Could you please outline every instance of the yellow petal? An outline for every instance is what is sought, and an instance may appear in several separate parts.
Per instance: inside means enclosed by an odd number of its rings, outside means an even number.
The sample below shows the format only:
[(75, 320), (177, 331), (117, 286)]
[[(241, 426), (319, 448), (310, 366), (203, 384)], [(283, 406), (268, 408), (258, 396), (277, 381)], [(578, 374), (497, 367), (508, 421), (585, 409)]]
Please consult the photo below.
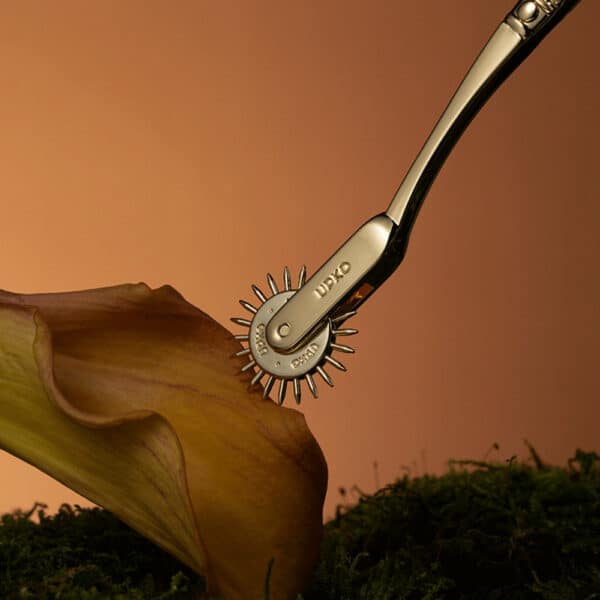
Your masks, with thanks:
[(210, 592), (231, 599), (261, 598), (269, 559), (275, 558), (270, 585), (272, 600), (294, 599), (303, 587), (318, 556), (327, 473), (325, 460), (301, 413), (279, 406), (248, 390), (248, 375), (239, 375), (240, 360), (232, 356), (240, 347), (230, 333), (168, 286), (152, 290), (143, 283), (67, 293), (19, 295), (0, 291), (0, 446), (37, 467), (108, 510), (206, 577)]

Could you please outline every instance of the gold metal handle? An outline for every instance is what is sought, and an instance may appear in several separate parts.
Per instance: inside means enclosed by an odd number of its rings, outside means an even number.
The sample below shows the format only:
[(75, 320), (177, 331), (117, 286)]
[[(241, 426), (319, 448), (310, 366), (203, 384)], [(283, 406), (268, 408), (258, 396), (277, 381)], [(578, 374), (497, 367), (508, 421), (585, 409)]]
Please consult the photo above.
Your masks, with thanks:
[(448, 155), (472, 119), (498, 87), (526, 57), (541, 40), (580, 0), (520, 0), (496, 30), (473, 64), (402, 182), (385, 214), (377, 216), (362, 227), (337, 251), (324, 264), (302, 289), (277, 310), (266, 327), (266, 343), (279, 352), (286, 353), (292, 352), (323, 327), (327, 319), (354, 310), (368, 298), (395, 269), (403, 258), (410, 232), (425, 196)]
[(430, 135), (395, 194), (386, 213), (397, 225), (402, 225), (403, 234), (408, 236), (426, 194), (450, 152), (470, 122), (496, 89), (517, 67), (536, 46), (580, 0), (521, 0), (507, 16), (494, 33), (473, 64)]

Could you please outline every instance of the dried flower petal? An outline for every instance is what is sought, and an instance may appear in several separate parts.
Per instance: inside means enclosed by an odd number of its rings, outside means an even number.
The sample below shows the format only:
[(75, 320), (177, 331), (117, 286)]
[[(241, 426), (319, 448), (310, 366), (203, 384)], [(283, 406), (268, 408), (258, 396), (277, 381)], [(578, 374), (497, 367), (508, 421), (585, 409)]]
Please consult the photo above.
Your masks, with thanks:
[(261, 399), (260, 391), (248, 392), (248, 376), (239, 375), (240, 360), (232, 355), (241, 348), (232, 335), (168, 286), (152, 290), (142, 283), (77, 292), (21, 295), (0, 291), (0, 445), (108, 510), (206, 577), (211, 591), (230, 599), (261, 598), (269, 559), (275, 558), (270, 585), (273, 600), (297, 598), (317, 557), (322, 529), (322, 508), (327, 480), (325, 460), (301, 413)]

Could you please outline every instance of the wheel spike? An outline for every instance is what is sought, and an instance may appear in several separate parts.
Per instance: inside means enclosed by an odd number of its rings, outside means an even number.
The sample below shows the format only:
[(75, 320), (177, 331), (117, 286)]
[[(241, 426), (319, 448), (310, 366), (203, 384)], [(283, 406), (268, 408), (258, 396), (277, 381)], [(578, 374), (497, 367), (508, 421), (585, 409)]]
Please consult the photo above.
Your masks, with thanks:
[(304, 286), (306, 279), (306, 275), (307, 271), (306, 269), (306, 265), (303, 265), (300, 271), (299, 278), (298, 289), (302, 288)]
[(288, 380), (282, 379), (280, 381), (278, 396), (278, 404), (281, 405), (283, 404), (286, 395), (287, 381)]
[(255, 375), (251, 381), (251, 386), (253, 386), (257, 384), (263, 376), (265, 373), (266, 372), (262, 369), (260, 369)]
[(334, 386), (333, 381), (331, 378), (324, 370), (321, 366), (317, 366), (316, 369), (317, 371), (329, 386), (333, 387)]
[(328, 355), (325, 355), (324, 360), (328, 362), (338, 369), (345, 372), (347, 369), (341, 362), (335, 359)]
[(235, 353), (235, 356), (238, 357), (244, 356), (250, 354), (251, 350), (250, 348), (245, 348)]
[(268, 284), (271, 290), (273, 295), (275, 295), (280, 292), (279, 291), (276, 283), (274, 279), (270, 273), (267, 273), (267, 278)]
[(252, 362), (246, 364), (241, 370), (243, 372), (245, 372), (249, 370), (256, 365), (256, 361), (254, 360), (250, 361)]
[(288, 266), (285, 266), (284, 269), (283, 273), (284, 287), (285, 291), (290, 291), (291, 289), (291, 277), (290, 272)]
[(234, 338), (235, 339), (239, 341), (248, 341), (249, 339), (249, 335), (247, 334), (237, 334), (239, 335), (235, 335)]
[(351, 347), (344, 345), (331, 342), (330, 345), (331, 348), (338, 351), (350, 354), (354, 354), (355, 353), (355, 349)]
[(331, 323), (334, 324), (342, 322), (356, 315), (357, 311), (356, 310), (352, 310), (352, 311), (347, 312), (337, 316), (331, 319)]
[(300, 381), (298, 378), (294, 378), (293, 381), (293, 387), (296, 404), (300, 404), (301, 402), (301, 388)]
[(267, 300), (267, 298), (263, 292), (256, 285), (252, 284), (251, 288), (255, 294), (262, 303), (265, 303)]
[(318, 391), (316, 385), (312, 376), (310, 373), (307, 373), (305, 377), (309, 388), (314, 398), (317, 399), (318, 397)]
[(243, 318), (233, 317), (235, 318), (231, 318), (231, 321), (239, 325), (243, 326), (250, 327), (251, 323), (252, 322), (248, 320)]
[(240, 305), (253, 314), (256, 314), (258, 309), (248, 302), (244, 300), (239, 300)]
[(275, 377), (272, 375), (270, 375), (264, 387), (263, 393), (262, 395), (263, 399), (267, 398), (273, 386), (275, 381)]
[(347, 328), (349, 329), (342, 329), (332, 330), (332, 335), (337, 336), (347, 336), (354, 335), (358, 333), (358, 329), (353, 329)]

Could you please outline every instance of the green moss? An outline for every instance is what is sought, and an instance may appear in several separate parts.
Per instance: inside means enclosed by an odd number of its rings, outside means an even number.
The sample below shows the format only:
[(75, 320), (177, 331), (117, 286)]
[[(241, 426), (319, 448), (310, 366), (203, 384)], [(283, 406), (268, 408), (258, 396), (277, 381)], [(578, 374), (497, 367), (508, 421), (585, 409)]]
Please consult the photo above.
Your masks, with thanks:
[[(47, 516), (44, 511), (45, 505), (38, 504), (26, 513), (19, 511), (1, 516), (0, 533), (0, 598), (8, 600), (26, 598), (41, 600), (59, 599), (63, 600), (138, 599), (183, 600), (192, 597), (205, 588), (202, 579), (169, 555), (119, 521), (109, 512), (98, 508), (86, 509), (76, 506), (62, 505), (55, 516)], [(39, 518), (39, 524), (31, 520), (35, 512)]]
[(346, 511), (339, 511), (336, 519), (327, 524), (320, 561), (313, 581), (304, 595), (304, 600), (497, 599), (535, 599), (556, 600), (600, 598), (600, 462), (597, 454), (578, 450), (566, 469), (546, 466), (530, 446), (534, 467), (516, 463), (514, 457), (504, 464), (475, 461), (452, 461), (449, 473), (441, 477), (404, 478), (370, 496), (363, 495), (357, 505)]
[[(336, 518), (326, 524), (320, 562), (302, 600), (499, 599), (600, 599), (600, 459), (596, 453), (578, 451), (565, 468), (548, 467), (531, 447), (532, 467), (511, 459), (504, 464), (476, 461), (454, 461), (445, 476), (404, 477), (370, 497), (362, 493), (357, 504), (349, 508), (339, 508)], [(192, 599), (204, 588), (202, 579), (103, 510), (63, 506), (56, 516), (48, 516), (37, 506), (29, 512), (4, 515), (0, 527), (0, 598), (70, 599)], [(37, 509), (39, 525), (30, 518)]]

